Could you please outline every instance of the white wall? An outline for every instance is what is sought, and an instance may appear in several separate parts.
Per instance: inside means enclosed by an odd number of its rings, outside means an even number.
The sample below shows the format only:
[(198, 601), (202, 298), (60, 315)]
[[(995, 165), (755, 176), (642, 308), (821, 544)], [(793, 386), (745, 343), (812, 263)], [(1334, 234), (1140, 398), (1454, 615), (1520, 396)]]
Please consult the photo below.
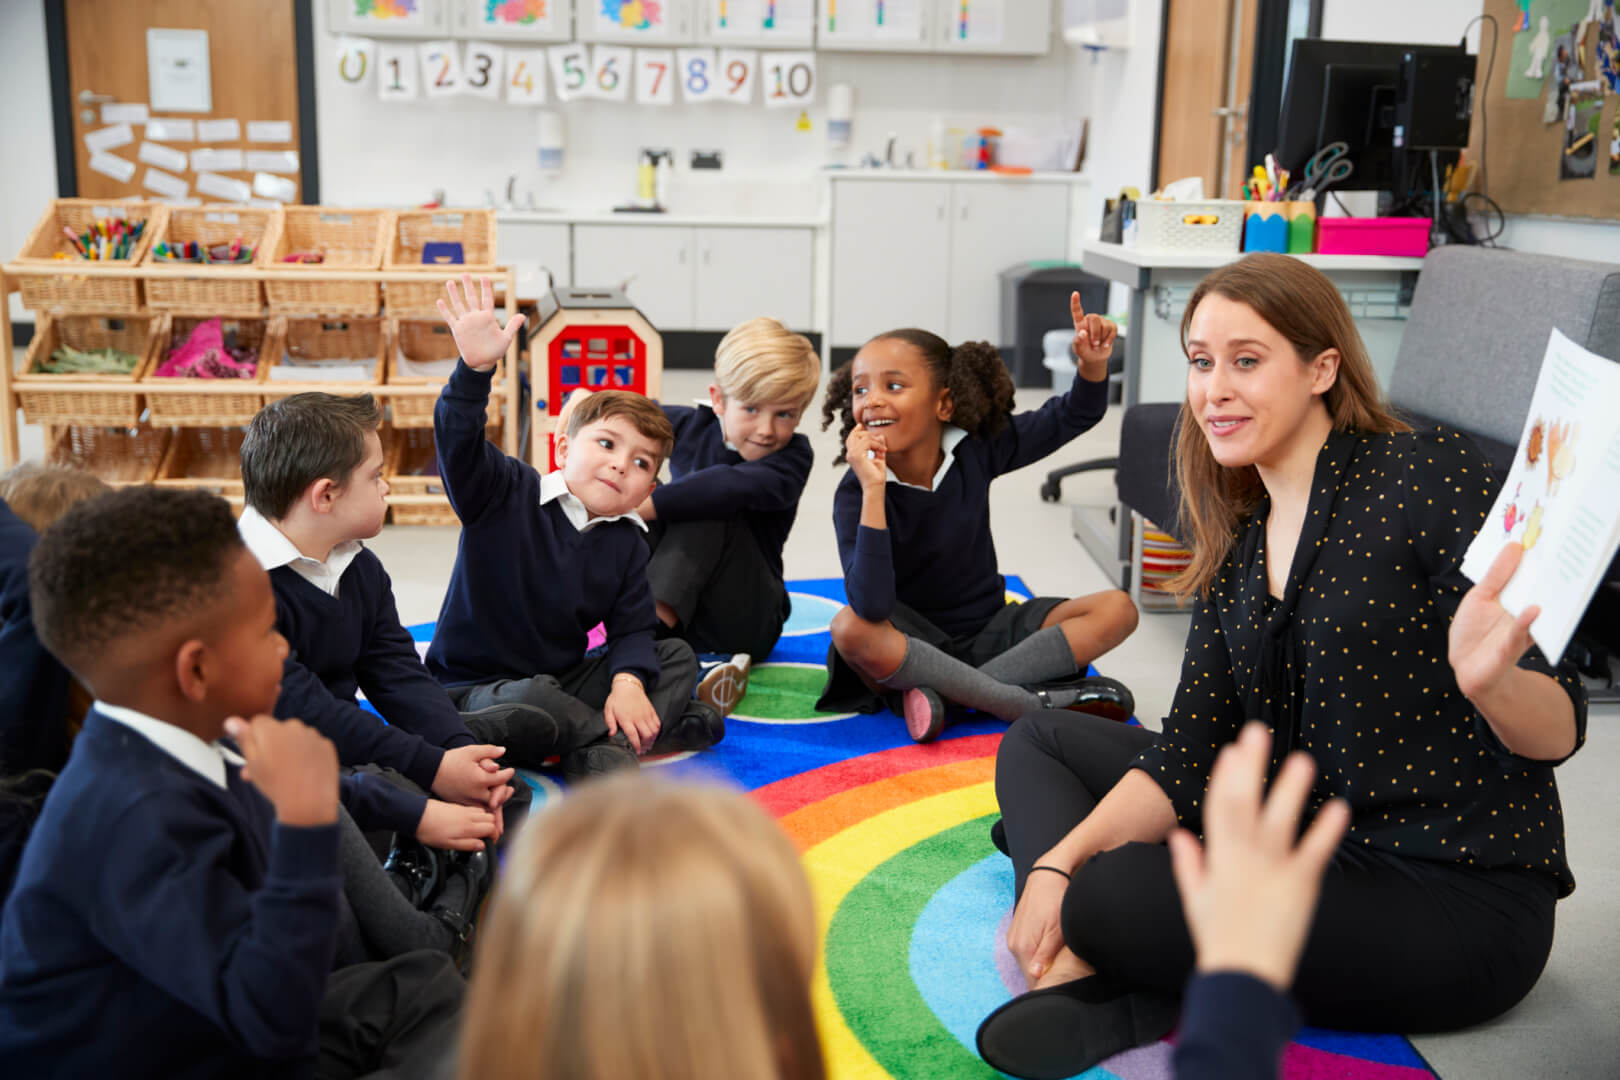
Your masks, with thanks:
[[(543, 178), (536, 159), (536, 109), (462, 98), (391, 105), (339, 80), (329, 58), (336, 38), (326, 30), (326, 5), (317, 3), (317, 96), (322, 202), (419, 203), (441, 188), (453, 204), (479, 205), (489, 190), (501, 198), (508, 175), (518, 175), (518, 203), (529, 190), (542, 207), (605, 209), (632, 198), (639, 149), (669, 147), (677, 151), (671, 205), (689, 213), (721, 208), (732, 212), (813, 211), (818, 193), (813, 172), (829, 160), (822, 104), (810, 110), (812, 130), (797, 131), (798, 112), (721, 104), (656, 108), (587, 101), (555, 106), (565, 125), (565, 166), (560, 177)], [(882, 155), (890, 132), (896, 136), (897, 158), (902, 164), (909, 150), (923, 166), (931, 120), (939, 115), (951, 126), (970, 129), (989, 124), (1061, 130), (1068, 110), (1083, 107), (1083, 97), (1069, 83), (1070, 49), (1056, 41), (1049, 55), (1032, 59), (817, 53), (822, 102), (829, 86), (844, 81), (856, 89), (851, 164), (867, 151)], [(721, 173), (690, 173), (687, 166), (692, 149), (723, 150), (725, 165)]]
[[(0, 0), (0, 105), (4, 118), (0, 123), (0, 261), (11, 259), (19, 250), (49, 200), (57, 195), (57, 184), (43, 0)], [(11, 317), (33, 318), (20, 307), (18, 295), (11, 296)]]

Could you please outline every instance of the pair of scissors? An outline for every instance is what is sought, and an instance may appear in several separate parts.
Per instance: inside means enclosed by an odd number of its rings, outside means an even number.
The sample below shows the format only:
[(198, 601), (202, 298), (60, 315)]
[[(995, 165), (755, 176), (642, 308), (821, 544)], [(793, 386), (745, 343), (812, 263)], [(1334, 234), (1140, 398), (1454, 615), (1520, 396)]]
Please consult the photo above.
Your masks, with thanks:
[(1347, 159), (1349, 148), (1345, 141), (1335, 141), (1319, 149), (1306, 163), (1301, 182), (1286, 195), (1289, 199), (1307, 201), (1334, 185), (1347, 179), (1353, 171), (1353, 163)]

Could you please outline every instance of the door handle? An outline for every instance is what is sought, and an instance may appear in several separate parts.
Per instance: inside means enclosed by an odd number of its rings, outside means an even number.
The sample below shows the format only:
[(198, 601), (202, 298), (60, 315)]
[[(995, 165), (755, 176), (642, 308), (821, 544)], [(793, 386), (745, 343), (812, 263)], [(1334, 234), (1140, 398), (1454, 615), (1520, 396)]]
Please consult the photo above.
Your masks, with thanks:
[(1230, 117), (1241, 118), (1246, 115), (1247, 107), (1246, 103), (1231, 107), (1216, 107), (1211, 110), (1211, 115), (1219, 117)]
[(116, 103), (117, 97), (113, 95), (98, 94), (88, 89), (80, 90), (79, 97), (80, 103)]

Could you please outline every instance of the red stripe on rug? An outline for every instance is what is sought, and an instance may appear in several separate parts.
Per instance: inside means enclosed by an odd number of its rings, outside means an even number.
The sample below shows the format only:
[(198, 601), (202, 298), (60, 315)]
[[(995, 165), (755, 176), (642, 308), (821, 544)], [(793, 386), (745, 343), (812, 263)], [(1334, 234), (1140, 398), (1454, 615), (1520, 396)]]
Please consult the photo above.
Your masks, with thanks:
[(780, 817), (842, 791), (919, 769), (994, 755), (1002, 736), (998, 733), (947, 740), (930, 744), (903, 746), (837, 762), (769, 784), (750, 793), (757, 802), (775, 817)]

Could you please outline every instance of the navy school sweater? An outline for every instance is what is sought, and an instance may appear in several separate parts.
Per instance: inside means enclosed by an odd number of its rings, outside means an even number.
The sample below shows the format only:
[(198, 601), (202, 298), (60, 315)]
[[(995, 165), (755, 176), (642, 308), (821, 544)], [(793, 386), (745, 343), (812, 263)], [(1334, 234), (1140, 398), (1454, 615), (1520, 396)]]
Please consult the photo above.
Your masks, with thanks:
[(747, 463), (737, 451), (727, 449), (720, 419), (711, 408), (663, 405), (662, 410), (675, 428), (675, 442), (669, 461), (672, 483), (657, 487), (651, 496), (658, 519), (669, 522), (743, 518), (778, 580), (784, 577), (782, 553), (813, 465), (813, 454), (808, 438), (796, 432), (785, 447), (757, 461)]
[(558, 499), (541, 506), (540, 475), (532, 467), (508, 456), (485, 438), (485, 412), (492, 372), (475, 372), (459, 361), (435, 406), (434, 427), (441, 479), (462, 527), (455, 564), (426, 661), (428, 669), (443, 685), (458, 686), (565, 673), (583, 662), (588, 631), (605, 622), (611, 672), (632, 671), (651, 687), (660, 672), (654, 643), (655, 607), (646, 576), (648, 549), (638, 526), (628, 519), (608, 522), (580, 533), (568, 519)]
[(967, 436), (955, 446), (953, 463), (935, 490), (926, 491), (889, 481), (885, 493), (886, 530), (860, 527), (862, 491), (853, 469), (846, 472), (835, 493), (834, 521), (849, 603), (859, 617), (874, 622), (888, 619), (897, 599), (955, 638), (976, 635), (1007, 601), (991, 534), (988, 494), (992, 478), (1038, 461), (1097, 424), (1106, 411), (1108, 384), (1077, 378), (1070, 393), (1048, 400), (1041, 408), (1013, 415), (1007, 427), (994, 437)]
[(1301, 1023), (1298, 1009), (1290, 998), (1260, 979), (1237, 971), (1195, 975), (1189, 984), (1183, 1006), (1174, 1055), (1175, 1080), (1273, 1080), (1280, 1075), (1281, 1055)]
[(304, 828), (277, 826), (270, 803), (228, 766), (226, 791), (179, 762), (138, 733), (92, 710), (51, 793), (24, 855), (16, 886), (0, 924), (0, 1076), (153, 1076), (234, 1080), (308, 1074), (316, 1048), (318, 1009), (334, 954), (341, 886), (337, 824)]
[[(302, 719), (335, 742), (341, 763), (352, 766), (370, 763), (394, 768), (424, 789), (430, 789), (445, 750), (475, 742), (444, 690), (430, 677), (397, 613), (390, 579), (375, 553), (363, 548), (344, 571), (336, 598), (312, 584), (287, 565), (268, 572), (276, 599), (278, 627), (290, 645), (275, 715)], [(363, 829), (386, 828), (413, 834), (422, 816), (425, 798), (380, 782), (365, 785), (357, 821)], [(354, 696), (361, 689), (387, 723), (359, 707)]]
[(60, 770), (68, 755), (67, 720), (69, 673), (40, 643), (32, 623), (27, 569), (29, 557), (37, 539), (35, 531), (0, 499), (0, 774), (15, 775), (35, 769)]

